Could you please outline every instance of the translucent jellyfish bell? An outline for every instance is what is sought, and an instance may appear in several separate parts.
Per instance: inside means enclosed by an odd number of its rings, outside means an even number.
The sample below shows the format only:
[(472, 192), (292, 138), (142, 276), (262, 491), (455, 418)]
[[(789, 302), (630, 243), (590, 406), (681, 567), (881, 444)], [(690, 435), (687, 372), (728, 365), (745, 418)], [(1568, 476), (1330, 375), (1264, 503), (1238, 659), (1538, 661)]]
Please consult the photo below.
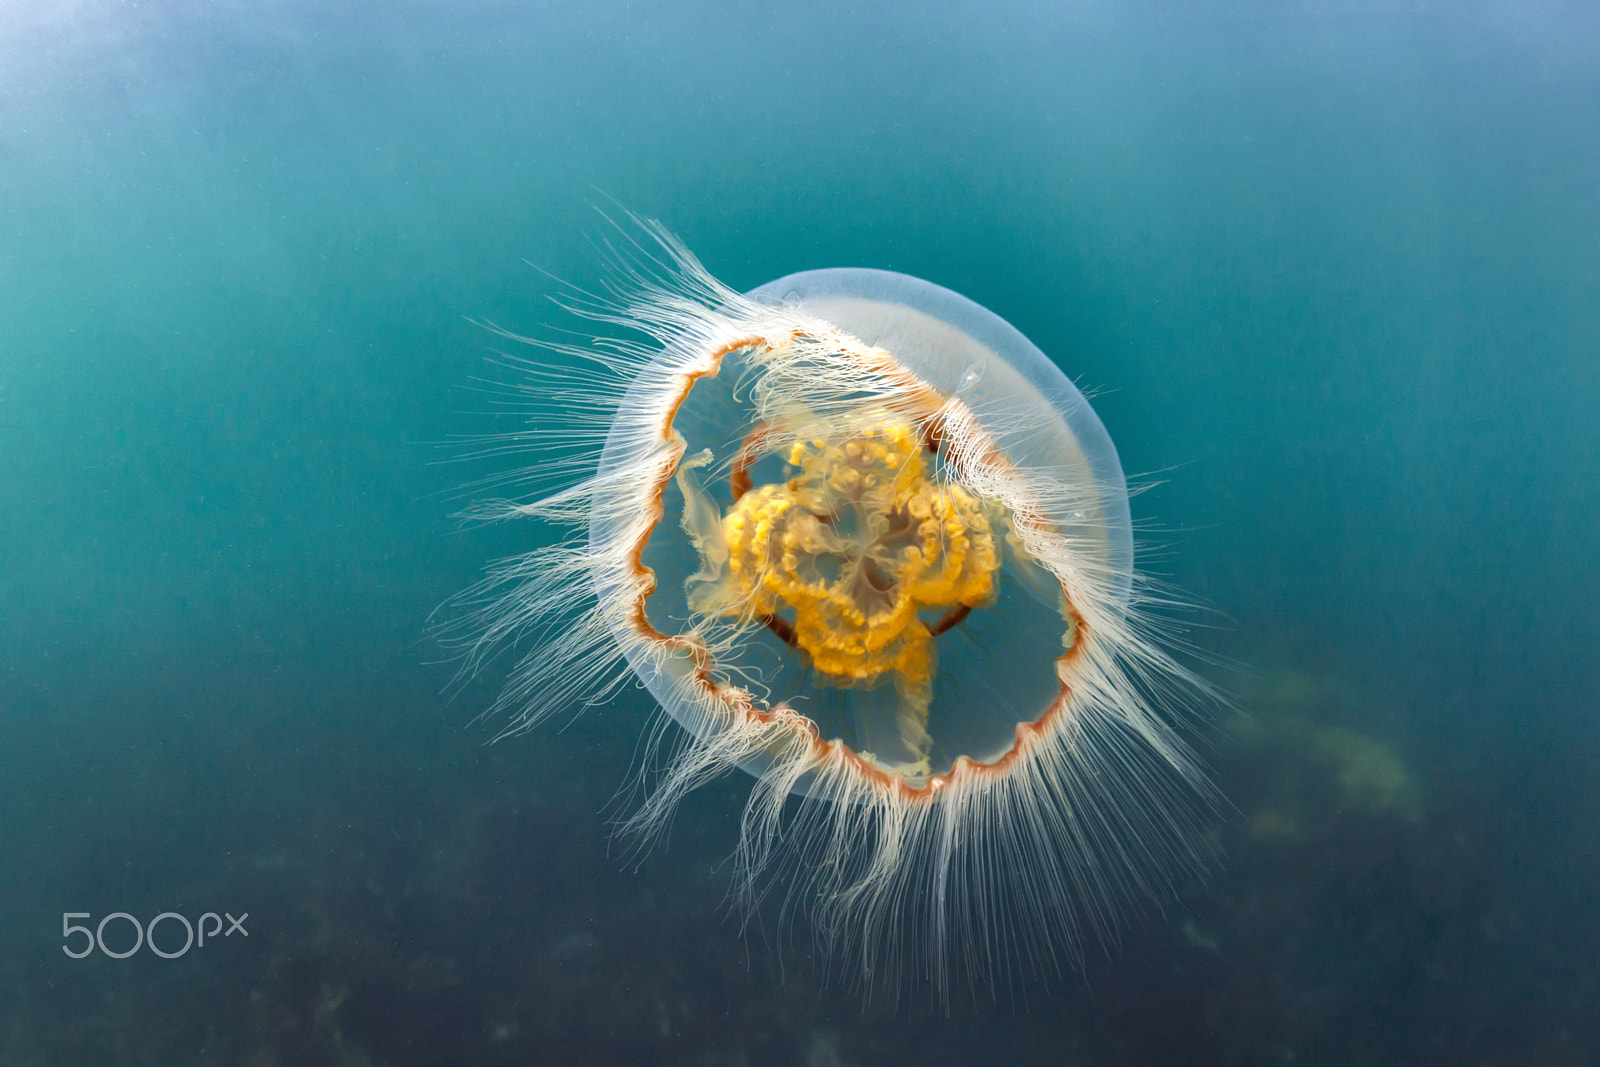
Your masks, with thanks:
[(895, 353), (906, 368), (938, 390), (962, 399), (1001, 447), (1025, 464), (1057, 467), (1078, 484), (1097, 486), (1091, 506), (1082, 516), (1058, 515), (1064, 526), (1083, 535), (1086, 553), (1092, 543), (1103, 545), (1103, 563), (1127, 595), (1133, 560), (1126, 485), (1115, 448), (1098, 416), (1080, 391), (1035, 345), (999, 316), (953, 291), (907, 275), (881, 270), (840, 268), (797, 273), (766, 284), (748, 295), (762, 304), (776, 299), (832, 323), (870, 345)]
[[(1114, 608), (1125, 606), (1133, 566), (1126, 486), (1112, 441), (1081, 392), (1023, 335), (993, 313), (952, 291), (903, 274), (865, 269), (832, 269), (789, 275), (746, 294), (758, 304), (800, 312), (887, 354), (933, 391), (934, 398), (888, 411), (880, 397), (784, 414), (793, 428), (780, 438), (747, 393), (760, 385), (762, 370), (741, 348), (724, 354), (717, 375), (699, 378), (673, 417), (689, 464), (704, 463), (664, 487), (665, 514), (691, 518), (655, 529), (642, 559), (658, 582), (645, 613), (657, 629), (695, 614), (695, 591), (704, 602), (707, 539), (727, 549), (727, 525), (752, 511), (739, 506), (762, 475), (784, 484), (803, 472), (783, 454), (802, 435), (830, 442), (817, 452), (819, 483), (849, 469), (827, 470), (828, 457), (901, 434), (901, 451), (891, 450), (900, 499), (882, 499), (877, 508), (827, 488), (823, 522), (789, 536), (815, 542), (795, 563), (811, 572), (791, 604), (780, 591), (766, 603), (772, 621), (720, 650), (715, 667), (760, 688), (765, 702), (790, 705), (872, 765), (917, 786), (952, 769), (958, 756), (990, 766), (1016, 747), (1018, 727), (1041, 718), (1061, 691), (1055, 665), (1075, 619), (1054, 576), (1029, 557), (1006, 508), (974, 506), (953, 518), (995, 554), (976, 589), (945, 588), (912, 605), (893, 603), (907, 583), (902, 562), (885, 558), (911, 547), (926, 565), (915, 529), (931, 520), (907, 510), (950, 495), (916, 491), (950, 481), (942, 422), (951, 403), (961, 404), (992, 447), (1020, 468), (1052, 471), (1056, 483), (1037, 505), (1042, 520), (1072, 546), (1080, 579), (1104, 586), (1096, 595)], [(847, 672), (877, 666), (866, 650), (818, 665), (819, 645), (852, 637), (848, 621), (823, 622), (810, 642), (795, 616), (830, 593), (843, 609), (898, 608), (906, 623), (930, 632), (907, 656), (930, 677), (905, 684), (913, 669)], [(695, 665), (687, 654), (661, 663), (653, 649), (625, 641), (630, 664), (669, 713), (696, 735), (719, 729), (679, 682)], [(633, 427), (620, 420), (608, 436), (601, 472), (635, 462)], [(761, 584), (773, 586), (783, 547), (770, 542), (743, 554), (762, 565)], [(618, 522), (595, 524), (590, 541), (598, 559), (618, 537)], [(758, 584), (733, 582), (725, 592), (733, 611), (760, 592)], [(759, 774), (770, 762), (758, 756), (745, 768)], [(657, 358), (669, 366), (684, 353), (667, 350)], [(884, 530), (876, 539), (865, 528), (877, 522)], [(940, 558), (950, 532), (939, 530)]]
[(590, 371), (554, 377), (538, 432), (604, 441), (592, 476), (504, 513), (587, 524), (587, 535), (506, 563), (473, 593), (464, 623), (469, 669), (509, 641), (536, 639), (501, 701), (518, 728), (581, 702), (597, 703), (632, 673), (688, 733), (665, 748), (658, 782), (628, 826), (647, 834), (664, 825), (681, 795), (713, 774), (738, 766), (756, 778), (737, 847), (736, 895), (751, 910), (775, 881), (816, 923), (819, 945), (846, 969), (872, 980), (922, 978), (944, 992), (953, 964), (979, 982), (1016, 968), (1049, 971), (1057, 949), (1075, 953), (1084, 926), (1102, 932), (1124, 897), (1162, 893), (1176, 870), (1196, 865), (1194, 814), (1208, 794), (1203, 776), (1169, 722), (1177, 697), (1204, 691), (1140, 627), (1125, 481), (1113, 445), (1087, 400), (1046, 356), (999, 316), (944, 288), (893, 272), (841, 269), (792, 274), (742, 296), (717, 283), (669, 234), (645, 224), (662, 251), (643, 253), (655, 276), (628, 265), (633, 286), (619, 305), (580, 305), (576, 311), (646, 332), (652, 343), (544, 347), (603, 368), (604, 426), (565, 387), (593, 381)]

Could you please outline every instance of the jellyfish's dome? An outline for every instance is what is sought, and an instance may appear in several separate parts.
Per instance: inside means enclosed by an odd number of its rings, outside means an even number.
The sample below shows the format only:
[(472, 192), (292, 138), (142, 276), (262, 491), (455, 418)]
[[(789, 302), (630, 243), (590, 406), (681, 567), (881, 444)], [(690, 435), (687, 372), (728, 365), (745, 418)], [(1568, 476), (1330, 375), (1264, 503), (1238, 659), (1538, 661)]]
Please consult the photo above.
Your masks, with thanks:
[[(1002, 318), (951, 290), (900, 273), (865, 269), (832, 269), (790, 274), (747, 293), (731, 325), (673, 333), (624, 396), (601, 458), (596, 494), (630, 483), (652, 514), (596, 504), (589, 530), (594, 559), (616, 560), (618, 542), (635, 545), (624, 566), (595, 574), (602, 594), (636, 582), (642, 592), (611, 623), (634, 671), (668, 712), (702, 741), (727, 728), (717, 700), (751, 714), (796, 711), (814, 726), (816, 744), (842, 745), (867, 772), (915, 791), (938, 785), (959, 766), (1002, 768), (1047, 717), (1071, 713), (1074, 662), (1093, 630), (1118, 626), (1129, 595), (1133, 561), (1126, 486), (1115, 448), (1088, 401), (1048, 357)], [(780, 756), (747, 750), (735, 761), (759, 776)], [(655, 473), (632, 474), (653, 448)]]
[(1043, 352), (1002, 317), (950, 289), (898, 272), (859, 268), (836, 268), (796, 273), (765, 284), (748, 294), (758, 301), (778, 300), (827, 321), (867, 343), (893, 353), (906, 368), (940, 391), (960, 396), (1007, 454), (1023, 465), (1055, 468), (1057, 477), (1087, 491), (1094, 504), (1083, 515), (1052, 515), (1098, 553), (1125, 599), (1134, 564), (1126, 483), (1114, 444), (1085, 396)]

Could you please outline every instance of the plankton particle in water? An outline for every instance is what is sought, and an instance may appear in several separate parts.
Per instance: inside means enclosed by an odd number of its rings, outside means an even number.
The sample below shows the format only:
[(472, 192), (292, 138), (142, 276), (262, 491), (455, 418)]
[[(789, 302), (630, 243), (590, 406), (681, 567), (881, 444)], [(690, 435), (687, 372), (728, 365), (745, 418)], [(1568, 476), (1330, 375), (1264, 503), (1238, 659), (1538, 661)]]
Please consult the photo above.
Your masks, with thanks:
[(734, 903), (748, 917), (772, 890), (812, 923), (816, 946), (838, 972), (864, 986), (925, 983), (942, 999), (957, 979), (978, 987), (1053, 974), (1080, 955), (1086, 934), (1112, 940), (1120, 908), (1136, 898), (1162, 899), (1205, 859), (1200, 831), (1211, 789), (1175, 724), (1210, 693), (1153, 640), (1134, 566), (1127, 488), (1115, 448), (1089, 402), (1043, 353), (1001, 318), (954, 292), (902, 274), (859, 268), (794, 273), (741, 296), (720, 283), (659, 224), (640, 222), (646, 236), (618, 259), (623, 273), (612, 298), (573, 297), (573, 310), (649, 340), (537, 345), (554, 357), (524, 364), (531, 428), (515, 442), (533, 449), (589, 441), (593, 451), (520, 473), (551, 491), (488, 511), (570, 527), (567, 539), (497, 565), (446, 629), (463, 645), (467, 673), (510, 645), (527, 650), (496, 706), (519, 732), (555, 713), (602, 704), (633, 676), (682, 729), (650, 729), (659, 770), (624, 828), (650, 838), (690, 789), (735, 768), (754, 778), (735, 851)]

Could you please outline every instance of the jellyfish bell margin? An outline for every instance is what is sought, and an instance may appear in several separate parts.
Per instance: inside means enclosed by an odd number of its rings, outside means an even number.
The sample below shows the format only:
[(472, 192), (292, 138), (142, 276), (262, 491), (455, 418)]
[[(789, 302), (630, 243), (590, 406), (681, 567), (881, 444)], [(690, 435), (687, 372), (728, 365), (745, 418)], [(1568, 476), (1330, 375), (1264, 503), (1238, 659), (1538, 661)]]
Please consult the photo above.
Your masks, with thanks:
[(515, 734), (558, 712), (597, 706), (635, 677), (682, 730), (648, 729), (653, 776), (623, 830), (648, 843), (691, 788), (738, 768), (754, 778), (734, 853), (733, 904), (748, 919), (776, 889), (783, 916), (805, 915), (826, 968), (864, 990), (924, 985), (943, 1001), (957, 983), (980, 989), (1061, 975), (1091, 941), (1114, 942), (1119, 913), (1139, 900), (1165, 901), (1208, 861), (1204, 831), (1215, 797), (1179, 728), (1216, 697), (1154, 640), (1133, 566), (1126, 488), (1114, 448), (1086, 399), (1045, 356), (1005, 321), (955, 293), (905, 275), (863, 270), (807, 271), (742, 295), (720, 284), (659, 224), (638, 221), (642, 236), (617, 257), (618, 286), (604, 298), (572, 294), (569, 309), (634, 336), (577, 346), (521, 337), (545, 354), (524, 364), (529, 427), (505, 444), (534, 453), (531, 499), (486, 506), (489, 517), (543, 520), (570, 530), (565, 540), (500, 563), (455, 601), (442, 635), (460, 648), (464, 677), (510, 646), (524, 653), (494, 707)]

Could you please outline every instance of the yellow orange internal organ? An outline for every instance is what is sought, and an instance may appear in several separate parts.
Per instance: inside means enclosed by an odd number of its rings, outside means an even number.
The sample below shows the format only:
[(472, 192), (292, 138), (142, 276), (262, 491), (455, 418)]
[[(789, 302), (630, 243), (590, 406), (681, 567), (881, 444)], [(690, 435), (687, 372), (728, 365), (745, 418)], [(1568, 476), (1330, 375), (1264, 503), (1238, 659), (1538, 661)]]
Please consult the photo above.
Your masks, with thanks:
[(750, 619), (792, 610), (794, 643), (809, 656), (817, 673), (837, 686), (871, 685), (888, 675), (925, 724), (936, 661), (932, 637), (918, 612), (929, 609), (985, 606), (994, 600), (1000, 555), (989, 508), (963, 488), (931, 479), (921, 434), (911, 424), (889, 420), (869, 422), (850, 432), (798, 438), (790, 447), (788, 460), (800, 472), (788, 481), (755, 487), (734, 504), (722, 520), (730, 575), (739, 595), (734, 608)]

